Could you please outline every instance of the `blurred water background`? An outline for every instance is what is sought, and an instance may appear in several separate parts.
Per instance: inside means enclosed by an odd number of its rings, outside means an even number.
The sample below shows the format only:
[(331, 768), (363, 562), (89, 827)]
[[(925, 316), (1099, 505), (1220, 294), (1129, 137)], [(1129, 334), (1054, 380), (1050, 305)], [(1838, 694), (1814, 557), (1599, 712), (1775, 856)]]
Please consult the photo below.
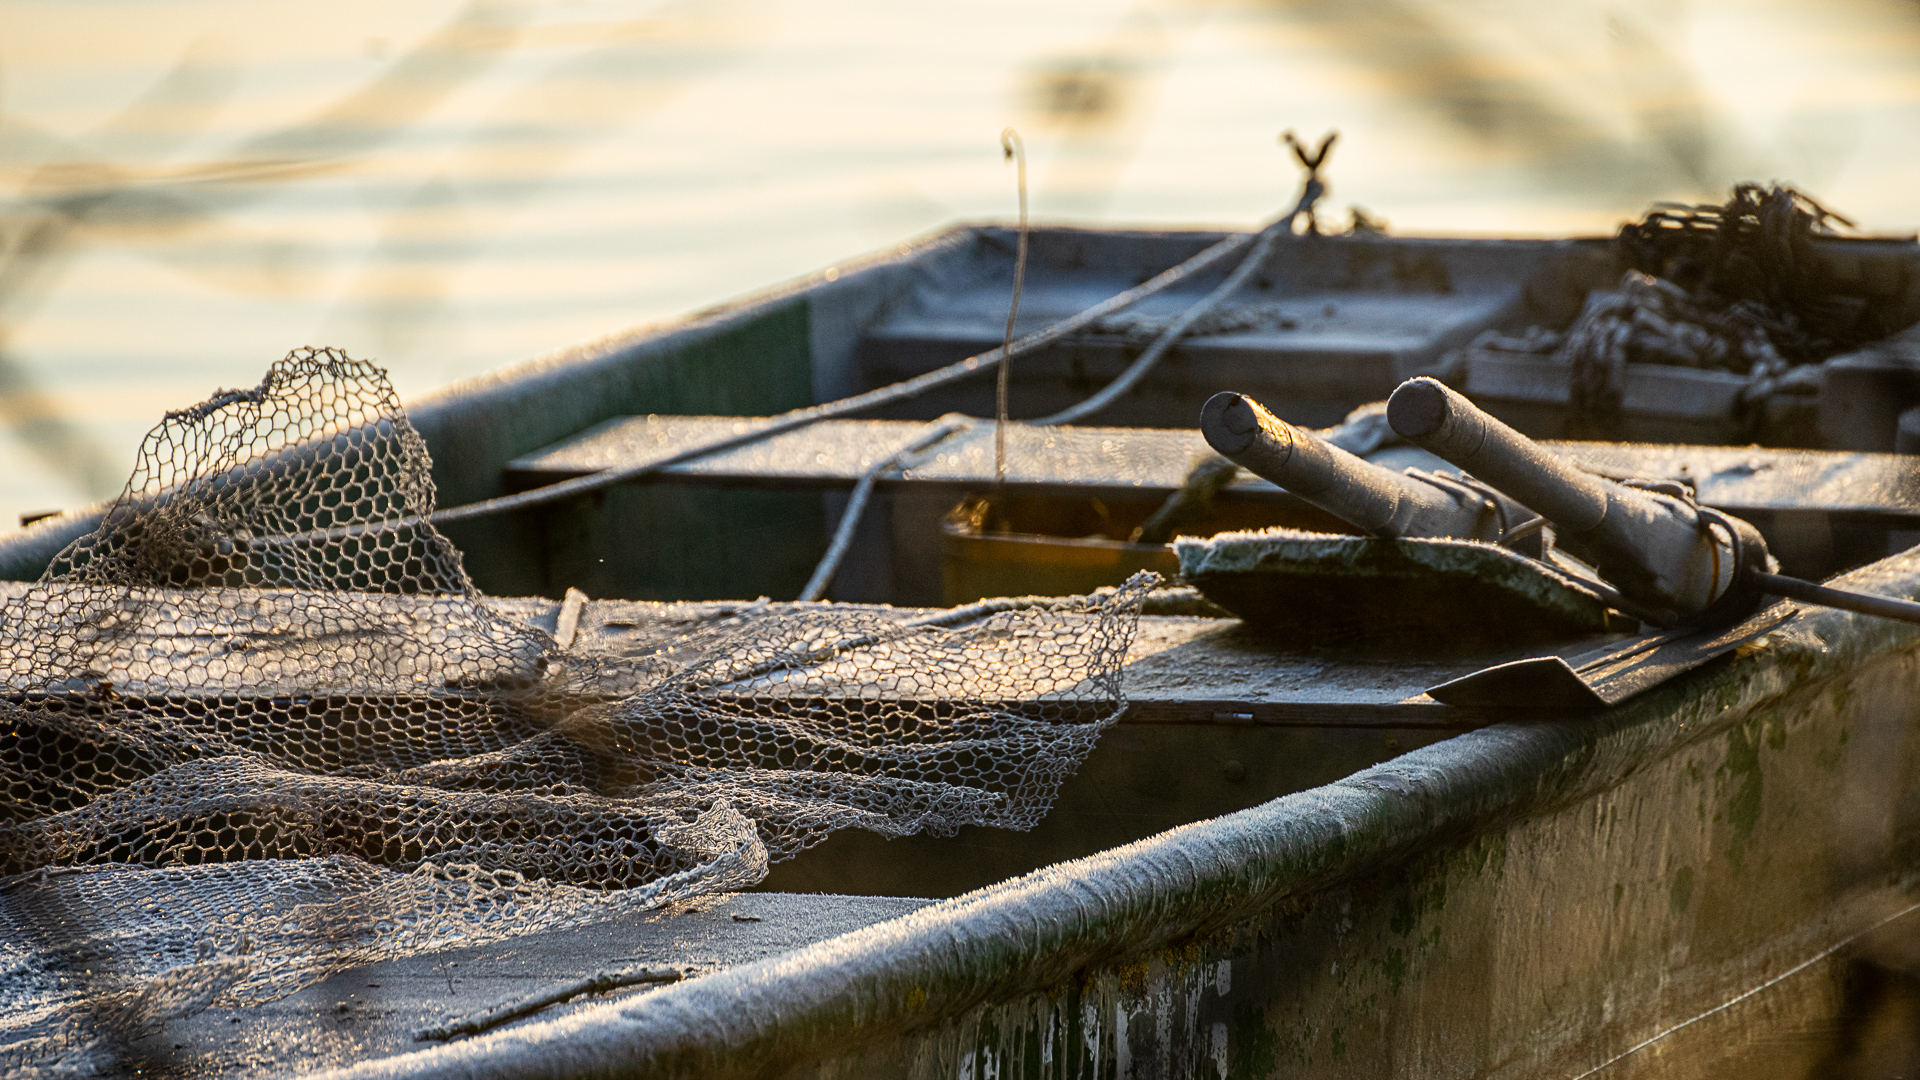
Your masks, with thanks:
[(1912, 0), (1050, 0), (950, 0), (937, 4), (849, 0), (559, 0), (551, 3), (367, 0), (272, 5), (224, 0), (0, 0), (0, 528), (28, 510), (74, 506), (119, 490), (141, 435), (164, 411), (257, 379), (268, 363), (298, 344), (332, 344), (387, 365), (406, 396), (563, 346), (698, 309), (964, 219), (1008, 218), (1016, 203), (998, 132), (1015, 124), (1029, 145), (1035, 219), (1110, 224), (1253, 226), (1291, 202), (1298, 177), (1276, 134), (1342, 132), (1327, 172), (1333, 219), (1357, 204), (1401, 233), (1549, 235), (1606, 233), (1656, 199), (1717, 200), (1736, 179), (1789, 180), (1872, 231), (1909, 231), (1920, 218), (1920, 4)]

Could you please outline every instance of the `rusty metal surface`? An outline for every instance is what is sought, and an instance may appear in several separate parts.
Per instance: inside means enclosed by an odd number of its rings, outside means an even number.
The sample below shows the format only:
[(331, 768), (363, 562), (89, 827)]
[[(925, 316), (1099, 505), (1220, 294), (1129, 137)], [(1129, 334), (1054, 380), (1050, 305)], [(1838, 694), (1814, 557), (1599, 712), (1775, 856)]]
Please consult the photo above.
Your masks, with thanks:
[(1494, 709), (1596, 709), (1614, 705), (1735, 650), (1765, 648), (1768, 633), (1798, 610), (1792, 604), (1777, 604), (1735, 626), (1705, 630), (1682, 630), (1637, 638), (1577, 657), (1543, 656), (1493, 666), (1428, 690), (1429, 696), (1449, 704)]
[[(1616, 477), (1671, 478), (1694, 485), (1704, 503), (1732, 512), (1815, 510), (1891, 523), (1920, 521), (1920, 456), (1785, 449), (1561, 441), (1542, 444), (1581, 468)], [(1016, 425), (1009, 430), (1008, 485), (1024, 488), (1054, 488), (1080, 493), (1127, 492), (1139, 498), (1160, 498), (1180, 488), (1196, 456), (1211, 452), (1197, 430), (1110, 427), (1032, 428)], [(925, 425), (914, 421), (831, 421), (668, 469), (663, 479), (678, 483), (850, 487), (865, 469), (913, 438)], [(762, 421), (753, 418), (650, 416), (620, 418), (508, 464), (509, 477), (520, 486), (533, 486), (679, 450)], [(926, 482), (976, 487), (994, 478), (993, 433), (989, 423), (949, 440), (903, 475), (882, 480), (887, 487)], [(1228, 498), (1294, 501), (1291, 496), (1263, 479), (1242, 476), (1222, 494)], [(1406, 447), (1389, 447), (1368, 457), (1392, 468), (1433, 466), (1437, 459)]]

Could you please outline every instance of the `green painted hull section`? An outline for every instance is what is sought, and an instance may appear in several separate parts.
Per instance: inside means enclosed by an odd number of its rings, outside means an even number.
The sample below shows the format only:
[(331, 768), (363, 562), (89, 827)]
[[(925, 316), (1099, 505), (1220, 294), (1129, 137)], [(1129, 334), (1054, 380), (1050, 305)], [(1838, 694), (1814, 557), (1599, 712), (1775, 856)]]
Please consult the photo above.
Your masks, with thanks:
[[(1486, 1077), (1577, 1077), (1626, 1054), (1599, 1075), (1808, 1077), (1829, 1044), (1818, 1036), (1838, 1005), (1834, 966), (1804, 969), (1698, 1025), (1680, 1026), (1795, 968), (1878, 919), (1906, 908), (1911, 872), (1887, 866), (1877, 873), (1834, 859), (1831, 811), (1846, 801), (1836, 786), (1856, 731), (1871, 739), (1875, 713), (1895, 713), (1920, 681), (1920, 665), (1910, 656), (1878, 664), (1843, 686), (1794, 695), (1664, 759), (1616, 788), (1545, 815), (1415, 855), (1385, 872), (1333, 883), (1237, 926), (1094, 968), (1070, 984), (973, 1010), (936, 1030), (793, 1071), (793, 1077)], [(1914, 777), (1911, 745), (1902, 745), (1898, 761), (1873, 763)]]
[[(827, 547), (828, 524), (820, 492), (625, 485), (546, 511), (537, 525), (545, 576), (540, 582), (518, 579), (521, 594), (553, 595), (575, 586), (590, 595), (646, 600), (711, 600), (761, 596), (789, 600), (799, 595)], [(489, 566), (483, 589), (514, 574), (513, 566)]]
[[(813, 403), (807, 301), (791, 298), (756, 306), (712, 325), (654, 339), (650, 355), (572, 372), (563, 393), (543, 379), (523, 377), (491, 394), (450, 396), (442, 406), (430, 400), (411, 412), (433, 451), (440, 506), (451, 506), (501, 494), (499, 463), (615, 417), (645, 413), (767, 415)], [(732, 533), (736, 522), (788, 522), (799, 535), (824, 537), (824, 512), (817, 493), (666, 491), (630, 487), (537, 514), (512, 515), (449, 526), (447, 534), (464, 552), (477, 585), (493, 595), (557, 595), (571, 584), (604, 597), (702, 599), (737, 595), (740, 560), (753, 541)], [(812, 552), (783, 550), (776, 566), (760, 567), (769, 595), (797, 595), (825, 543)], [(609, 551), (622, 553), (610, 564), (600, 560)], [(730, 541), (715, 551), (716, 536)]]
[[(1762, 1034), (1829, 1015), (1836, 984), (1820, 957), (1909, 905), (1920, 826), (1920, 757), (1910, 703), (1920, 699), (1920, 628), (1817, 609), (1799, 614), (1760, 647), (1731, 656), (1616, 708), (1581, 719), (1517, 719), (1431, 745), (1333, 784), (994, 886), (804, 950), (565, 1018), (351, 1071), (356, 1076), (1220, 1077), (1576, 1077), (1628, 1053), (1600, 1075), (1705, 1075), (1744, 1055), (1753, 1075), (1805, 1075), (1806, 1054), (1730, 1041), (1723, 1020), (1763, 1013)], [(1851, 586), (1904, 597), (1920, 592), (1920, 554), (1850, 574)]]

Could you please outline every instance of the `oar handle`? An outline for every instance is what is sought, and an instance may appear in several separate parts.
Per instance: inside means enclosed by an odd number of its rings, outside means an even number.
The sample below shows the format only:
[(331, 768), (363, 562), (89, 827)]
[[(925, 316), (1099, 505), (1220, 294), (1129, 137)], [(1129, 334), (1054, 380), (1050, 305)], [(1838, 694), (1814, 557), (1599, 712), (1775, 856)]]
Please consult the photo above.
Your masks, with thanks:
[(1275, 416), (1251, 397), (1232, 392), (1217, 393), (1203, 405), (1199, 426), (1213, 449), (1237, 464), (1373, 535), (1388, 537), (1451, 537), (1500, 540), (1501, 516), (1491, 499), (1447, 488), (1375, 465)]
[[(1707, 520), (1689, 501), (1633, 488), (1579, 470), (1479, 408), (1437, 380), (1422, 377), (1404, 382), (1389, 398), (1387, 417), (1395, 432), (1545, 516), (1555, 527), (1559, 544), (1591, 562), (1631, 600), (1647, 608), (1670, 611), (1683, 620), (1717, 624), (1743, 618), (1760, 599), (1743, 572), (1767, 567), (1765, 540), (1747, 523), (1718, 514)], [(1733, 535), (1717, 536), (1713, 523)]]
[(1562, 537), (1587, 533), (1603, 523), (1615, 494), (1609, 481), (1579, 470), (1485, 412), (1437, 380), (1423, 376), (1403, 383), (1388, 399), (1388, 422), (1397, 434), (1502, 491), (1552, 521)]

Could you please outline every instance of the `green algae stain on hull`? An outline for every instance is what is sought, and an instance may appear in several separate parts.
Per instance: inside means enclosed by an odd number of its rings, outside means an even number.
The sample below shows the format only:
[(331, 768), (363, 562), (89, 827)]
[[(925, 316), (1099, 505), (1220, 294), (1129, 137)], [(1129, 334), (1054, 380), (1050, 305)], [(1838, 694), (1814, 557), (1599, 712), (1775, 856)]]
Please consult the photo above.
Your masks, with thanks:
[[(1551, 807), (1435, 844), (1345, 830), (1326, 850), (1391, 853), (1373, 872), (1345, 873), (1324, 864), (1281, 900), (1198, 935), (1143, 969), (1137, 961), (1086, 968), (1079, 995), (1080, 1028), (1085, 1054), (1052, 1057), (1037, 1071), (1003, 1068), (999, 1077), (1498, 1077), (1575, 1076), (1653, 1039), (1616, 1066), (1621, 1076), (1710, 1076), (1719, 1065), (1753, 1076), (1805, 1075), (1823, 1048), (1817, 1039), (1780, 1042), (1780, 1032), (1817, 1029), (1838, 998), (1836, 966), (1818, 963), (1702, 1023), (1676, 1028), (1820, 954), (1903, 901), (1900, 885), (1915, 876), (1896, 840), (1920, 829), (1917, 800), (1879, 800), (1868, 841), (1835, 843), (1841, 831), (1860, 835), (1859, 786), (1920, 786), (1920, 752), (1901, 703), (1920, 693), (1920, 659), (1903, 647), (1845, 671), (1849, 693), (1717, 666), (1642, 707), (1640, 718), (1604, 717), (1560, 759), (1591, 771), (1616, 770), (1616, 782), (1581, 786)], [(954, 1076), (952, 1047), (972, 1044), (986, 1017), (1037, 1008), (1042, 996), (981, 1006), (978, 1018), (789, 1074), (796, 1077), (860, 1075), (914, 1045), (912, 1076)], [(1667, 750), (1628, 768), (1621, 761), (1664, 740)], [(1207, 975), (1225, 963), (1233, 976), (1224, 994)], [(1538, 784), (1550, 768), (1508, 782)], [(1440, 805), (1417, 784), (1409, 798)], [(1727, 700), (1745, 707), (1719, 716)], [(1216, 1064), (1215, 1032), (1226, 1040)], [(1703, 792), (1715, 810), (1699, 813)]]

